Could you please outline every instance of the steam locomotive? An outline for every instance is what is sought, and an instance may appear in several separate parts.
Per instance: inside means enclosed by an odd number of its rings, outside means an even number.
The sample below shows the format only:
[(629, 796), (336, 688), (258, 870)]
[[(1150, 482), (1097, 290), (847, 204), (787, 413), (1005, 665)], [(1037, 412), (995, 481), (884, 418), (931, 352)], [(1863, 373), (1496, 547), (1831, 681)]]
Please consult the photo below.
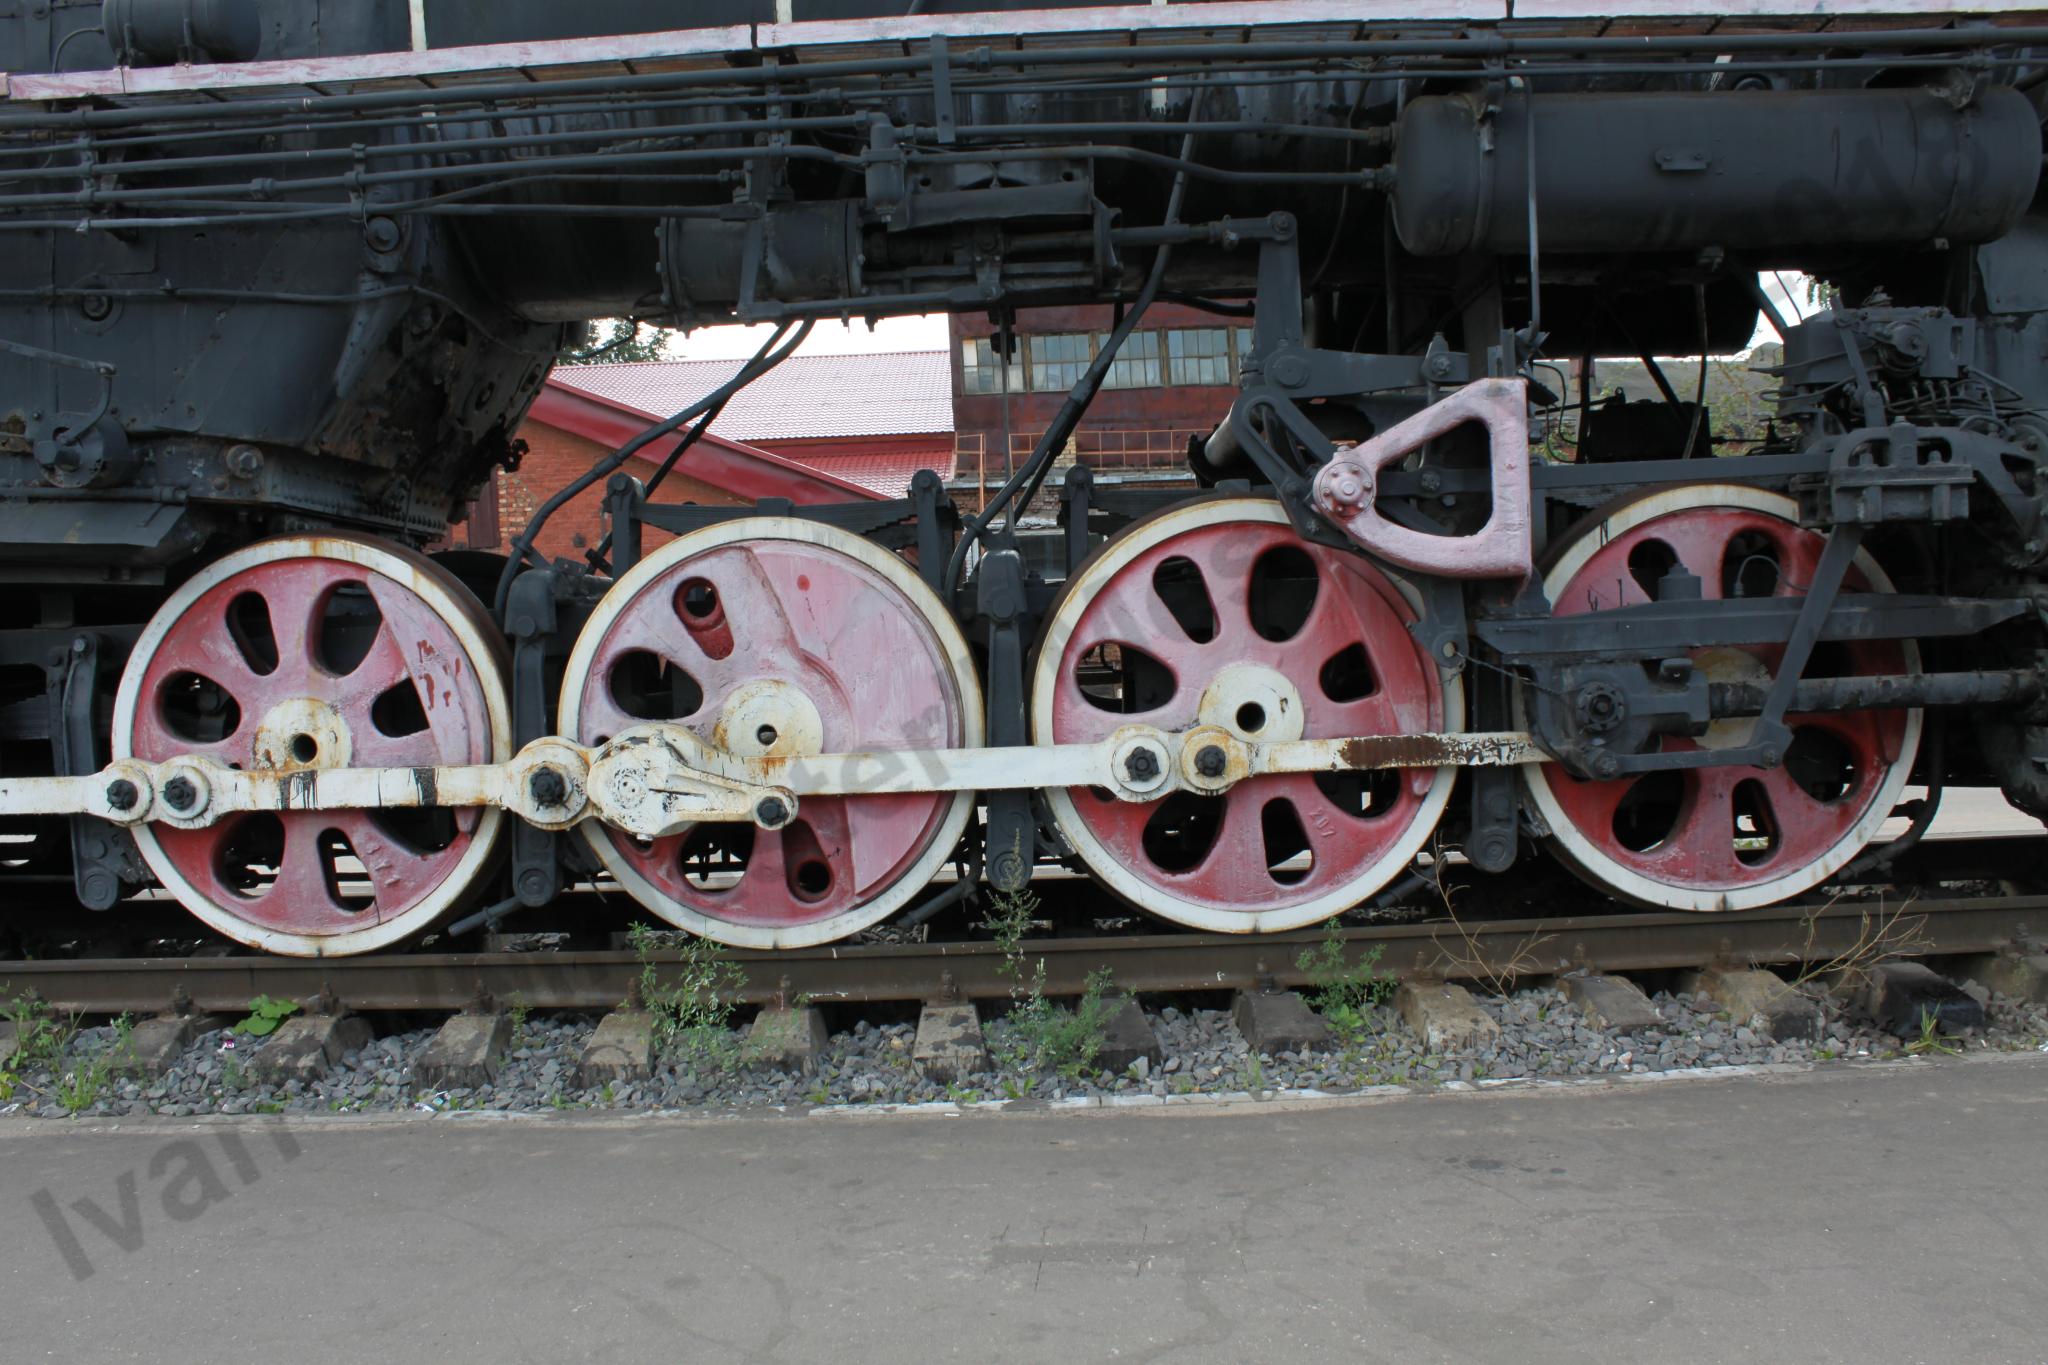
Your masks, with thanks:
[[(167, 895), (227, 941), (289, 955), (351, 954), (412, 942), (466, 906), (480, 923), (595, 880), (695, 934), (750, 948), (804, 947), (930, 916), (1064, 864), (1156, 919), (1213, 932), (1280, 932), (1337, 917), (1453, 855), (1481, 874), (1552, 856), (1616, 898), (1687, 911), (1743, 911), (1879, 868), (1924, 833), (1946, 786), (1984, 785), (2047, 817), (2048, 220), (2039, 203), (2048, 13), (2003, 5), (1638, 1), (1597, 16), (1561, 2), (1254, 0), (1115, 8), (743, 0), (738, 6), (521, 0), (108, 0), (17, 8), (0, 21), (0, 580), (0, 879), (59, 886), (89, 911)], [(840, 507), (682, 508), (650, 497), (735, 388), (778, 362), (819, 318), (986, 312), (1004, 350), (1021, 308), (1111, 305), (1116, 320), (1057, 417), (986, 506), (958, 510), (929, 475), (898, 500)], [(423, 552), (521, 449), (515, 433), (556, 357), (604, 319), (777, 325), (732, 384), (641, 434), (543, 506), (502, 557)], [(1099, 485), (1059, 457), (1125, 339), (1160, 299), (1250, 322), (1237, 399), (1186, 457), (1198, 491)], [(1773, 342), (1766, 421), (1738, 438), (1705, 405), (1708, 358), (1746, 351), (1759, 330)], [(566, 496), (598, 487), (611, 531), (580, 563), (545, 561), (533, 535)], [(1595, 403), (1602, 365), (1642, 365), (1659, 399)], [(1821, 307), (1799, 318), (1764, 288), (1765, 278), (1814, 280)]]

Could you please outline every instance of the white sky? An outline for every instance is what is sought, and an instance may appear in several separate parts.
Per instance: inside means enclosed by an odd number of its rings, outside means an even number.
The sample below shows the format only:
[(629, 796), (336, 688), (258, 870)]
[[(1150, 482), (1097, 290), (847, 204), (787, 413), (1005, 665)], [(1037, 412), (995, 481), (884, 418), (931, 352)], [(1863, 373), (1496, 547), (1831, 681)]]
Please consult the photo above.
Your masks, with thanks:
[[(1808, 301), (1809, 277), (1797, 272), (1761, 272), (1758, 277), (1764, 289), (1788, 324), (1796, 324), (1817, 311), (1817, 306)], [(1757, 332), (1751, 339), (1750, 348), (1766, 342), (1775, 342), (1779, 339), (1768, 321), (1760, 318)]]
[[(881, 320), (872, 331), (865, 322), (857, 321), (849, 325), (833, 320), (820, 320), (796, 354), (825, 355), (895, 351), (944, 350), (948, 341), (947, 317), (941, 313)], [(673, 359), (747, 359), (759, 349), (774, 329), (767, 324), (755, 326), (723, 326), (702, 328), (671, 341), (669, 349)]]
[[(865, 322), (846, 324), (833, 320), (820, 320), (797, 354), (822, 355), (944, 349), (948, 343), (947, 318), (940, 313), (882, 320), (871, 330)], [(675, 359), (746, 359), (757, 351), (773, 329), (766, 324), (757, 326), (724, 326), (703, 328), (671, 340), (668, 353)], [(1765, 272), (1760, 277), (1765, 290), (1789, 323), (1798, 321), (1815, 310), (1807, 301), (1807, 277), (1793, 272)], [(1761, 321), (1749, 347), (1778, 340), (1768, 321)]]

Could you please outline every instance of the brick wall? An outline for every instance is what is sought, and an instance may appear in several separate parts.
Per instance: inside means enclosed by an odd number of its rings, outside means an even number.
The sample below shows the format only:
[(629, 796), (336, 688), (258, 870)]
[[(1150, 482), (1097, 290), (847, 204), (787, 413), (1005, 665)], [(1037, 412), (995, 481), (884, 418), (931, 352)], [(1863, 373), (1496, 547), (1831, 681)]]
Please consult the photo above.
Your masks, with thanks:
[[(498, 521), (508, 539), (523, 530), (528, 519), (543, 501), (584, 473), (610, 451), (597, 442), (530, 420), (519, 433), (530, 447), (517, 472), (498, 475)], [(581, 560), (585, 549), (597, 545), (605, 535), (604, 481), (597, 482), (554, 513), (536, 544), (546, 557)], [(723, 490), (688, 476), (680, 469), (668, 475), (653, 500), (665, 504), (736, 505), (741, 501)], [(627, 462), (627, 471), (646, 481), (656, 469), (655, 463), (635, 458)], [(644, 546), (650, 549), (670, 539), (667, 533), (649, 528)], [(686, 452), (681, 463), (686, 470), (690, 456)]]

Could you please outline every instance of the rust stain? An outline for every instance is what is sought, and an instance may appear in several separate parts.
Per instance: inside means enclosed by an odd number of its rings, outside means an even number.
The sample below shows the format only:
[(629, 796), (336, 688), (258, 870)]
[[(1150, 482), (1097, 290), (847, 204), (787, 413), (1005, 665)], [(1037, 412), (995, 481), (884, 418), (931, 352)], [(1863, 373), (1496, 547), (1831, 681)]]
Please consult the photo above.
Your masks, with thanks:
[(1501, 748), (1496, 742), (1424, 735), (1393, 735), (1354, 738), (1344, 742), (1338, 749), (1339, 767), (1358, 770), (1403, 767), (1430, 767), (1499, 759)]

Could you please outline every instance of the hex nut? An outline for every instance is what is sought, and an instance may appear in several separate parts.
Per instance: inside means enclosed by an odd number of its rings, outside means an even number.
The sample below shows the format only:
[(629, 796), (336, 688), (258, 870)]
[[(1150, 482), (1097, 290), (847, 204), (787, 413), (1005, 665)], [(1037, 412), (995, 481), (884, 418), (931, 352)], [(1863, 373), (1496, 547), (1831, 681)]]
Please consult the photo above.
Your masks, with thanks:
[(559, 807), (566, 801), (568, 794), (568, 785), (562, 774), (552, 766), (541, 766), (533, 771), (529, 778), (528, 793), (537, 805), (543, 807)]

